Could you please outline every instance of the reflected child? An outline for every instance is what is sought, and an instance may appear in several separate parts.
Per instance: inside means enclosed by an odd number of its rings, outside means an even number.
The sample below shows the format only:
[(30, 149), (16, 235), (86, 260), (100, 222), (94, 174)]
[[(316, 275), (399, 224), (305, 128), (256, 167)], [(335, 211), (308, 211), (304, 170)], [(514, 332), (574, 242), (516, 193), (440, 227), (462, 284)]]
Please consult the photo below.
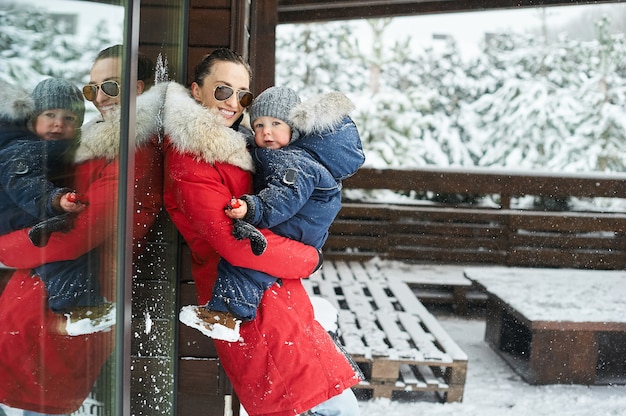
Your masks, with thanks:
[[(42, 247), (46, 245), (51, 233), (58, 231), (69, 231), (75, 216), (87, 208), (87, 201), (81, 201), (80, 197), (69, 186), (71, 179), (70, 163), (79, 135), (85, 112), (84, 99), (79, 89), (67, 80), (51, 78), (39, 83), (30, 94), (5, 82), (0, 87), (0, 209), (2, 216), (0, 223), (0, 234), (31, 227), (29, 235), (33, 244)], [(88, 253), (75, 260), (54, 262), (37, 267), (35, 271), (45, 283), (50, 309), (59, 314), (58, 333), (64, 335), (78, 335), (109, 329), (114, 323), (115, 312), (114, 305), (105, 301), (100, 294), (97, 262)]]

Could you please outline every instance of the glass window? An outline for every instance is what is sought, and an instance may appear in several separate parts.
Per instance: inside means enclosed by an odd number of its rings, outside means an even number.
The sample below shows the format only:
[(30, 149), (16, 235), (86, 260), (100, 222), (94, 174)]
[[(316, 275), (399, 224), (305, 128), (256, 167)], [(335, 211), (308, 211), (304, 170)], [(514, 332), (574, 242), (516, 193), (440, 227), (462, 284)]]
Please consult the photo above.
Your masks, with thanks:
[(142, 24), (136, 4), (124, 1), (99, 2), (54, 0), (0, 1), (0, 229), (0, 335), (2, 368), (14, 375), (0, 380), (0, 415), (19, 409), (54, 415), (86, 415), (129, 414), (174, 414), (174, 344), (175, 300), (174, 262), (176, 234), (161, 213), (161, 166), (159, 126), (149, 104), (159, 100), (154, 84), (182, 74), (181, 2), (171, 2), (167, 7), (142, 4), (141, 17), (151, 24)]

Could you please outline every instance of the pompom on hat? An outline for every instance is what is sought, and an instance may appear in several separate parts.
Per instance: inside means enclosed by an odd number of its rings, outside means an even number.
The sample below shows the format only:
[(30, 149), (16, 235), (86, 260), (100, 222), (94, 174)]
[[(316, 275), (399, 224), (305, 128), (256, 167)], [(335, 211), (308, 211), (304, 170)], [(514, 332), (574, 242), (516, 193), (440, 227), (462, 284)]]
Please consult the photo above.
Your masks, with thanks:
[(40, 82), (34, 89), (32, 93), (32, 97), (35, 105), (35, 116), (37, 116), (46, 110), (57, 109), (64, 109), (73, 112), (78, 118), (78, 126), (82, 125), (84, 119), (85, 107), (84, 99), (82, 93), (78, 87), (65, 79), (59, 78), (49, 78)]
[(300, 132), (294, 126), (289, 116), (292, 109), (302, 102), (297, 93), (292, 88), (275, 86), (267, 89), (257, 96), (254, 100), (250, 109), (250, 120), (252, 125), (256, 119), (262, 117), (271, 117), (279, 119), (288, 124), (292, 132), (291, 141), (297, 140), (300, 136)]

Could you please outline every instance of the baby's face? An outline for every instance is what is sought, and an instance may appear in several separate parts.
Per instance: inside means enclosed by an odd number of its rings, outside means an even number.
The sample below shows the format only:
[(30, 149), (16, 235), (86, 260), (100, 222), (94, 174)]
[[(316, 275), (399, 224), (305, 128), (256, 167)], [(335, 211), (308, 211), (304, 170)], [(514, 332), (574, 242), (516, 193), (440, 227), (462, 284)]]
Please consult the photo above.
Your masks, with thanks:
[(52, 109), (44, 111), (38, 115), (34, 122), (34, 132), (40, 137), (46, 140), (69, 140), (75, 138), (78, 121), (78, 117), (71, 111), (63, 109)]
[(289, 144), (291, 137), (291, 129), (288, 124), (281, 120), (273, 117), (264, 116), (256, 118), (252, 125), (255, 136), (255, 142), (257, 146), (265, 148), (276, 149), (281, 148)]

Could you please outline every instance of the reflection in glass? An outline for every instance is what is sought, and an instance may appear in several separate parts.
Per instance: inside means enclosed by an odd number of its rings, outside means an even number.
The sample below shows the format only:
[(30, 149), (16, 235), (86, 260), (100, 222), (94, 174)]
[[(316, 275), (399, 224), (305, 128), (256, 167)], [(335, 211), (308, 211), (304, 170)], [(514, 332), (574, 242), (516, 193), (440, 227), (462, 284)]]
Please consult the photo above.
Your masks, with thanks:
[[(2, 190), (4, 219), (11, 211), (11, 228), (1, 231), (19, 230), (1, 235), (0, 247), (6, 255), (1, 262), (14, 270), (4, 271), (6, 284), (0, 298), (0, 322), (3, 368), (14, 376), (0, 383), (0, 402), (11, 408), (49, 414), (67, 414), (80, 409), (85, 400), (93, 402), (85, 407), (113, 408), (106, 399), (114, 389), (115, 377), (106, 369), (115, 343), (110, 325), (115, 321), (116, 252), (117, 184), (118, 166), (115, 155), (119, 142), (119, 129), (110, 132), (107, 143), (109, 154), (88, 147), (90, 121), (83, 125), (85, 105), (80, 88), (96, 54), (115, 38), (119, 43), (123, 18), (123, 7), (106, 6), (110, 16), (117, 16), (118, 20), (93, 25), (93, 11), (91, 2), (54, 2), (38, 2), (2, 3), (0, 38), (3, 56), (1, 79), (11, 87), (3, 88), (3, 102), (8, 110), (2, 124)], [(31, 223), (17, 222), (25, 211), (31, 214)], [(24, 111), (24, 119), (11, 111), (20, 108)], [(28, 235), (18, 229), (34, 226)], [(32, 209), (22, 199), (35, 201)]]
[[(2, 367), (16, 377), (0, 379), (0, 406), (51, 414), (99, 415), (117, 413), (121, 374), (117, 374), (114, 351), (120, 344), (113, 330), (101, 326), (107, 316), (115, 316), (114, 306), (125, 307), (116, 297), (117, 287), (130, 277), (119, 273), (120, 240), (133, 238), (133, 325), (136, 329), (133, 346), (134, 364), (140, 364), (140, 375), (133, 366), (133, 376), (153, 383), (133, 383), (133, 390), (137, 387), (168, 392), (153, 398), (142, 391), (134, 392), (133, 414), (170, 414), (173, 410), (173, 309), (162, 306), (174, 302), (170, 283), (172, 254), (163, 250), (172, 234), (159, 216), (161, 205), (161, 163), (155, 114), (148, 112), (158, 106), (159, 95), (156, 91), (137, 99), (136, 135), (130, 154), (133, 159), (130, 211), (123, 206), (126, 195), (118, 195), (120, 174), (127, 168), (119, 157), (121, 146), (126, 146), (125, 132), (120, 131), (120, 118), (126, 109), (120, 106), (123, 97), (148, 90), (154, 83), (155, 49), (139, 60), (137, 88), (124, 92), (123, 69), (131, 65), (122, 52), (125, 7), (84, 1), (0, 1), (0, 48), (3, 64), (0, 68), (3, 98), (14, 88), (24, 94), (25, 108), (43, 101), (54, 109), (67, 109), (67, 96), (52, 87), (41, 97), (32, 96), (33, 88), (44, 79), (65, 80), (77, 93), (84, 112), (73, 120), (80, 129), (79, 140), (57, 151), (49, 144), (42, 150), (0, 154), (0, 176), (23, 175), (38, 171), (60, 192), (44, 199), (32, 209), (34, 219), (47, 221), (31, 235), (20, 229), (34, 224), (12, 224), (14, 232), (0, 236), (0, 291), (0, 344)], [(43, 276), (63, 276), (78, 257), (88, 265), (76, 273), (93, 277), (97, 285), (88, 289), (108, 306), (102, 311), (89, 302), (87, 312), (76, 317), (78, 328), (67, 326), (65, 310), (55, 313), (51, 287)], [(22, 120), (1, 120), (0, 152), (8, 133), (21, 135), (36, 143), (38, 127), (45, 124), (28, 109)], [(133, 233), (119, 235), (118, 221), (120, 209), (133, 215), (128, 221)], [(15, 188), (18, 181), (12, 176), (2, 180), (0, 191), (10, 191), (19, 198), (26, 193)], [(178, 13), (164, 13), (162, 19), (175, 29), (178, 24)], [(81, 91), (85, 84), (97, 85), (88, 101), (84, 101)], [(68, 202), (82, 207), (81, 211), (59, 216)], [(0, 105), (0, 113), (17, 108), (4, 100)], [(62, 160), (67, 162), (59, 174), (50, 168)], [(72, 283), (58, 287), (58, 293), (66, 295)], [(121, 86), (116, 92), (109, 88), (112, 80)], [(45, 111), (46, 120), (52, 120), (56, 113)], [(179, 36), (177, 29), (162, 36)], [(32, 189), (43, 195), (47, 188)]]

